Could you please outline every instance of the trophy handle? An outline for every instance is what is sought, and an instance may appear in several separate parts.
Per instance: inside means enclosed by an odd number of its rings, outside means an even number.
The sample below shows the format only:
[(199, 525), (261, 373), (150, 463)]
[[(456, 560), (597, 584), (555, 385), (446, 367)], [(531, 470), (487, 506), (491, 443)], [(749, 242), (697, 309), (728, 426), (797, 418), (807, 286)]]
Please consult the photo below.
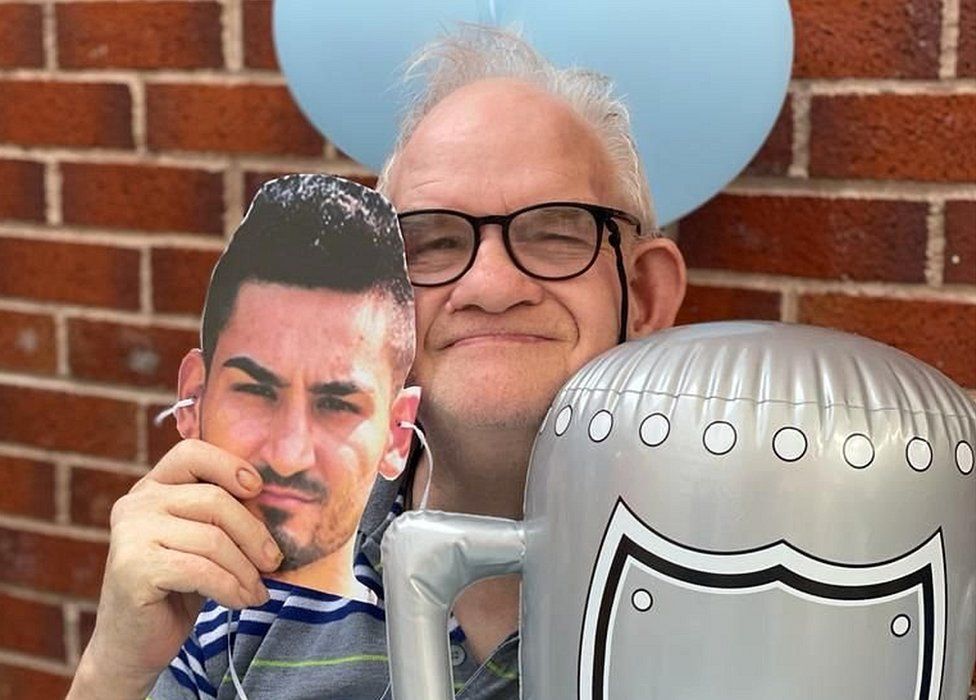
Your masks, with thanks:
[(478, 579), (521, 572), (525, 548), (523, 523), (501, 518), (428, 511), (408, 511), (393, 521), (382, 539), (383, 579), (386, 599), (388, 652), (393, 696), (396, 700), (450, 700), (454, 699), (452, 670), (447, 628), (450, 609), (459, 592)]

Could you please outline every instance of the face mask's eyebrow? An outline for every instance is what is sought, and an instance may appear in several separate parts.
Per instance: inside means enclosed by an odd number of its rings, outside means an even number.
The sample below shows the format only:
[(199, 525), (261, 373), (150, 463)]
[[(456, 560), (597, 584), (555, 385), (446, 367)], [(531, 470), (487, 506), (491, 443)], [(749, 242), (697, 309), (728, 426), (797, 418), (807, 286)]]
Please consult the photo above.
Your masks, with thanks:
[(224, 367), (235, 368), (244, 372), (253, 378), (257, 382), (279, 388), (287, 386), (285, 382), (274, 373), (260, 365), (251, 358), (244, 356), (236, 356), (227, 360), (223, 365)]
[(314, 384), (309, 388), (309, 392), (315, 395), (346, 396), (364, 391), (360, 386), (353, 382), (347, 381), (332, 381), (330, 382), (323, 382)]

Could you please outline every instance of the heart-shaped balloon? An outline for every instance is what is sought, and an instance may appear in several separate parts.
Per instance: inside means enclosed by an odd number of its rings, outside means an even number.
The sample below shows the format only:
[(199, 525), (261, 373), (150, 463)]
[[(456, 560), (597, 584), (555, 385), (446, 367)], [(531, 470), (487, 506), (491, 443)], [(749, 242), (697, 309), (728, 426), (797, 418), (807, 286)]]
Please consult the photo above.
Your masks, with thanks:
[(787, 0), (615, 0), (594, 1), (540, 0), (360, 0), (356, 2), (310, 2), (306, 0), (275, 0), (274, 35), (278, 58), (295, 99), (314, 125), (344, 152), (377, 171), (393, 147), (400, 114), (405, 106), (406, 90), (398, 80), (409, 57), (421, 46), (460, 21), (518, 27), (531, 44), (557, 66), (583, 66), (610, 76), (630, 107), (635, 134), (661, 224), (669, 223), (705, 202), (737, 175), (760, 147), (776, 119), (788, 85), (793, 45), (791, 16)]

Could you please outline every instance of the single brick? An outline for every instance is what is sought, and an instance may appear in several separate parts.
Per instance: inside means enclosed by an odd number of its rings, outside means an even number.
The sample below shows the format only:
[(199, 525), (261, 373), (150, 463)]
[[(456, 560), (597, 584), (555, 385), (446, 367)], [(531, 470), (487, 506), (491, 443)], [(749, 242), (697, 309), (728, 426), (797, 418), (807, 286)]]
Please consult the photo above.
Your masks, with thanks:
[(784, 175), (788, 172), (792, 159), (793, 120), (792, 105), (792, 99), (788, 96), (772, 128), (763, 145), (746, 168), (745, 173), (751, 175)]
[(149, 146), (154, 150), (217, 151), (240, 153), (257, 153), (319, 155), (324, 147), (322, 138), (300, 112), (285, 87), (252, 85), (152, 84), (147, 87), (147, 114)]
[(914, 0), (908, 3), (885, 0), (862, 0), (858, 2), (838, 2), (834, 0), (794, 0), (791, 4), (795, 30), (794, 78), (934, 78), (938, 77), (941, 28), (941, 0)]
[(5, 563), (0, 569), (0, 581), (16, 585), (62, 594), (94, 599), (98, 594), (108, 548), (106, 543), (86, 541), (60, 536), (21, 531), (7, 527), (0, 527), (0, 560)]
[(14, 3), (10, 4), (0, 4), (0, 68), (24, 67), (43, 67), (44, 61), (42, 18), (42, 8), (39, 4)]
[(0, 295), (95, 306), (134, 309), (139, 307), (139, 251), (104, 246), (8, 238), (0, 238)]
[(148, 448), (147, 452), (149, 465), (153, 466), (173, 447), (182, 439), (176, 428), (175, 416), (169, 416), (159, 425), (155, 424), (154, 419), (159, 413), (171, 406), (158, 404), (160, 405), (151, 405), (147, 408), (146, 431), (148, 442)]
[(223, 229), (223, 179), (220, 173), (170, 167), (110, 164), (65, 163), (61, 165), (63, 180), (63, 216), (66, 223), (96, 226), (130, 228), (151, 231), (179, 231), (221, 234)]
[(108, 528), (111, 509), (114, 503), (134, 486), (139, 478), (132, 475), (104, 470), (76, 466), (71, 469), (71, 490), (70, 497), (71, 521), (76, 524)]
[(54, 476), (54, 464), (23, 458), (0, 455), (0, 483), (4, 484), (0, 492), (0, 512), (51, 521), (55, 517)]
[(945, 232), (946, 240), (944, 264), (944, 279), (945, 283), (976, 284), (976, 201), (948, 201), (945, 207)]
[(28, 161), (0, 159), (0, 219), (14, 219), (34, 221), (45, 221), (44, 166), (40, 163)]
[(703, 207), (681, 220), (679, 227), (679, 244), (690, 267), (714, 268), (818, 278), (920, 282), (924, 280), (928, 204), (924, 203), (881, 200), (831, 199), (797, 197), (719, 195)]
[(736, 288), (689, 285), (676, 320), (676, 325), (716, 321), (747, 319), (780, 320), (780, 294), (776, 292)]
[(70, 394), (58, 391), (6, 385), (0, 385), (0, 441), (16, 442), (46, 449), (69, 451), (120, 459), (131, 459), (135, 458), (136, 404), (114, 399)]
[(856, 96), (814, 96), (811, 107), (810, 175), (822, 177), (896, 179), (970, 182), (976, 179), (976, 159), (972, 156), (976, 135), (976, 94), (938, 95), (905, 95), (883, 94)]
[(61, 698), (67, 694), (71, 681), (70, 677), (24, 667), (0, 663), (0, 696), (3, 700), (19, 698)]
[(221, 67), (223, 63), (221, 47), (221, 8), (217, 2), (87, 2), (56, 5), (58, 34), (57, 50), (58, 62), (62, 68), (124, 68), (147, 69), (170, 68), (180, 69)]
[(0, 310), (0, 369), (51, 374), (56, 371), (56, 356), (54, 322), (51, 316)]
[(199, 334), (193, 331), (169, 329), (149, 326), (136, 326), (109, 322), (72, 319), (68, 325), (69, 364), (72, 376), (97, 381), (175, 390), (180, 363), (187, 351), (197, 346)]
[(957, 60), (956, 72), (958, 77), (976, 77), (976, 0), (960, 0), (960, 15), (958, 39)]
[(56, 659), (63, 659), (65, 654), (62, 607), (21, 598), (0, 592), (0, 610), (3, 610), (3, 623), (0, 627), (0, 647), (11, 651)]
[(248, 68), (278, 70), (278, 64), (272, 36), (272, 4), (270, 0), (244, 0), (243, 5), (243, 27), (244, 63)]
[(836, 294), (804, 295), (799, 299), (798, 318), (800, 322), (832, 327), (870, 337), (903, 350), (932, 365), (963, 386), (976, 389), (976, 304), (949, 302), (859, 297)]
[(133, 144), (132, 130), (131, 101), (127, 86), (119, 84), (0, 79), (0, 142), (11, 142), (20, 145), (32, 145), (131, 148)]
[(154, 248), (151, 255), (153, 290), (153, 307), (157, 312), (199, 315), (202, 311), (206, 292), (212, 272), (220, 254), (216, 251), (179, 249), (175, 248)]

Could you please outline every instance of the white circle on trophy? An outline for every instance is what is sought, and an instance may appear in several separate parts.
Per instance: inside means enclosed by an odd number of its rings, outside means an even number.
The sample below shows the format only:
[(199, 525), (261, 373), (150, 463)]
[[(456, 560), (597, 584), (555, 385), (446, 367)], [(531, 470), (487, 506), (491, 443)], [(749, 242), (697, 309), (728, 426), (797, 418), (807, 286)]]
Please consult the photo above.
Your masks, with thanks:
[(667, 417), (660, 413), (655, 413), (646, 417), (642, 422), (639, 429), (640, 438), (645, 445), (652, 447), (656, 447), (662, 444), (668, 437), (670, 430), (670, 423)]
[(932, 462), (933, 456), (931, 447), (927, 441), (918, 437), (916, 437), (909, 441), (906, 450), (906, 458), (908, 463), (911, 468), (917, 471), (924, 471), (928, 469)]
[(723, 421), (716, 421), (708, 425), (703, 436), (703, 442), (706, 449), (713, 454), (718, 455), (723, 455), (727, 453), (734, 447), (736, 440), (736, 433), (734, 428), (730, 423)]
[(906, 615), (902, 614), (895, 617), (891, 623), (891, 632), (898, 637), (902, 637), (908, 633), (911, 627), (911, 623), (910, 618)]
[(843, 449), (844, 458), (849, 465), (855, 468), (860, 469), (865, 468), (870, 465), (874, 458), (874, 448), (867, 436), (859, 433), (854, 433), (847, 438), (844, 444)]
[(641, 612), (645, 612), (651, 608), (653, 604), (653, 598), (649, 591), (642, 589), (636, 589), (632, 595), (631, 602), (635, 609)]
[(591, 418), (588, 430), (590, 438), (596, 442), (600, 442), (607, 438), (611, 431), (613, 423), (613, 418), (611, 412), (604, 410), (600, 410)]
[(805, 454), (807, 447), (807, 441), (803, 432), (795, 427), (783, 427), (774, 434), (773, 441), (773, 449), (776, 455), (782, 460), (788, 462), (794, 462), (798, 460)]
[(965, 441), (960, 441), (957, 445), (955, 451), (955, 456), (957, 467), (963, 474), (967, 475), (973, 471), (974, 463), (974, 455), (973, 448)]
[(571, 407), (567, 405), (561, 409), (556, 418), (554, 428), (555, 434), (558, 436), (562, 436), (568, 428), (572, 417), (572, 411)]

